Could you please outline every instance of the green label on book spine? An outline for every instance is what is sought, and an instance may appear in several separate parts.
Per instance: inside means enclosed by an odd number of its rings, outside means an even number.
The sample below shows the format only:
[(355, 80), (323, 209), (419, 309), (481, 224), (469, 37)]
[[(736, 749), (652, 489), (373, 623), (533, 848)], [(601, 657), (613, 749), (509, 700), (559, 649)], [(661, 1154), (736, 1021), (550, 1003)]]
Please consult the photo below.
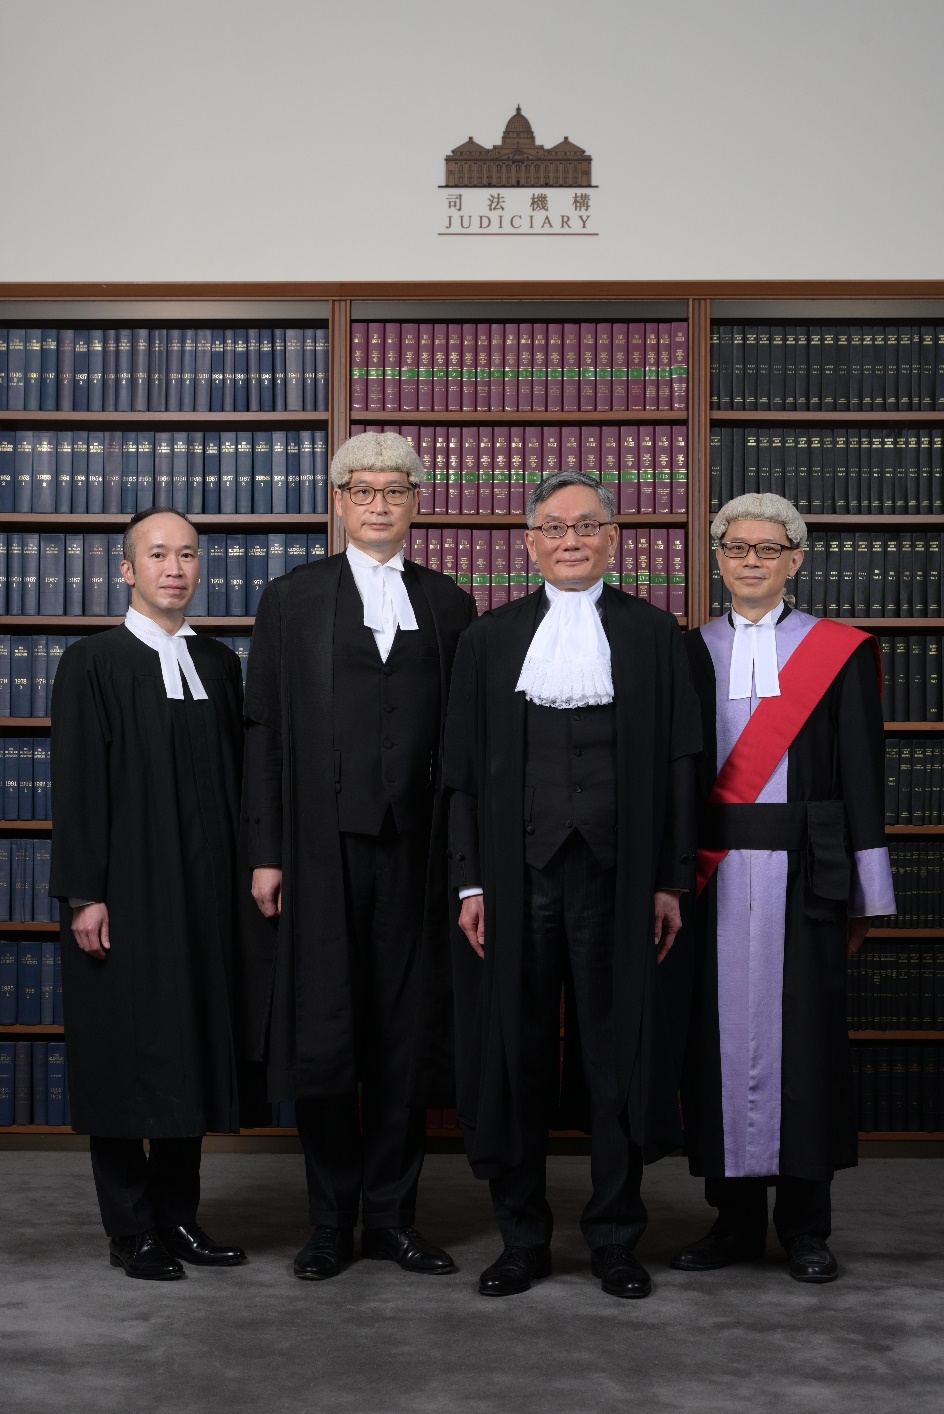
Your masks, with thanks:
[(362, 367), (351, 367), (351, 378), (356, 379), (361, 378), (366, 379), (368, 376), (368, 370)]
[(616, 380), (625, 381), (628, 376), (628, 371), (626, 368), (618, 367), (613, 369), (612, 374), (613, 379)]

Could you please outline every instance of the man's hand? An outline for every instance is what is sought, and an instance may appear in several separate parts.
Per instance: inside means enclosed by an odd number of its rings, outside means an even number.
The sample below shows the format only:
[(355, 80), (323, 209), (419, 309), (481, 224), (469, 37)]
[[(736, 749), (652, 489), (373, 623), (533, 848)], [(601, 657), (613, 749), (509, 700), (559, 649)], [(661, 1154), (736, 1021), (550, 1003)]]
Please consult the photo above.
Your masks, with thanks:
[(661, 963), (669, 952), (682, 925), (679, 902), (680, 891), (657, 891), (654, 896), (654, 939), (657, 950), (657, 962)]
[(857, 917), (847, 919), (847, 960), (855, 957), (862, 945), (870, 926), (871, 919), (866, 917)]
[(104, 903), (91, 903), (75, 909), (72, 915), (72, 932), (81, 950), (98, 960), (105, 960), (110, 949), (109, 930), (109, 919), (107, 907)]
[(280, 868), (260, 867), (253, 870), (251, 893), (264, 918), (271, 918), (279, 916), (281, 912), (282, 872)]
[(479, 958), (484, 958), (484, 895), (470, 895), (462, 901), (459, 919), (459, 926)]

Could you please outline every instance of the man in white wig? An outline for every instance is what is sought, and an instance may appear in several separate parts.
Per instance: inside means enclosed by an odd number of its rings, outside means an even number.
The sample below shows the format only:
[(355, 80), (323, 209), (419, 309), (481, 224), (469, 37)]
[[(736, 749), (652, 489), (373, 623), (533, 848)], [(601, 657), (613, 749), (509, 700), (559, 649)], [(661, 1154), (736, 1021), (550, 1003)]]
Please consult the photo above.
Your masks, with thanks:
[(581, 1120), (592, 1132), (592, 1193), (580, 1223), (604, 1291), (619, 1297), (646, 1297), (652, 1283), (633, 1252), (647, 1222), (640, 1187), (643, 1158), (656, 1158), (680, 1142), (676, 1056), (667, 997), (671, 960), (663, 965), (680, 924), (678, 894), (694, 882), (694, 759), (701, 742), (698, 710), (675, 617), (602, 583), (619, 539), (610, 490), (584, 473), (565, 471), (546, 478), (530, 495), (526, 541), (545, 587), (478, 620), (463, 635), (457, 651), (447, 718), (444, 774), (450, 797), (451, 882), (462, 900), (454, 951), (458, 1101), (470, 1161), (477, 1177), (488, 1178), (504, 1251), (479, 1279), (482, 1295), (513, 1296), (551, 1272), (552, 1215), (544, 1192), (548, 1128), (561, 1117), (560, 1000), (565, 987), (563, 1091), (589, 1095)]

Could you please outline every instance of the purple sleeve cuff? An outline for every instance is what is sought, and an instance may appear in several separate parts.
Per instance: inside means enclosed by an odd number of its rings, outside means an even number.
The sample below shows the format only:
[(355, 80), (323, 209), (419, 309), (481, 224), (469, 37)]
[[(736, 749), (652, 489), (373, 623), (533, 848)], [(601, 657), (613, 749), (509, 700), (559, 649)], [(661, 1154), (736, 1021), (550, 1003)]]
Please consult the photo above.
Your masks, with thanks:
[(850, 917), (868, 917), (892, 915), (897, 914), (888, 849), (884, 847), (855, 852), (852, 885), (850, 893), (848, 912)]

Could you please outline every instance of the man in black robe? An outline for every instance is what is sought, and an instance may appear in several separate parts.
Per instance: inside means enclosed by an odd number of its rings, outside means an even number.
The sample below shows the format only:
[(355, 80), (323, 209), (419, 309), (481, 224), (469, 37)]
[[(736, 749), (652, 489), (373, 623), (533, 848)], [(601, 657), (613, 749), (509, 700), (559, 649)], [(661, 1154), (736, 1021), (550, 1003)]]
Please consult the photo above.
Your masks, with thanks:
[(564, 1081), (578, 1051), (590, 1104), (592, 1193), (581, 1226), (606, 1293), (643, 1298), (651, 1289), (650, 1277), (632, 1254), (647, 1221), (640, 1191), (643, 1158), (655, 1158), (681, 1143), (669, 981), (676, 955), (662, 966), (680, 925), (678, 895), (691, 884), (694, 854), (693, 757), (700, 747), (700, 726), (676, 618), (602, 584), (618, 538), (610, 490), (577, 471), (548, 477), (529, 499), (527, 545), (546, 585), (530, 596), (483, 616), (460, 641), (450, 694), (444, 771), (450, 797), (451, 881), (463, 897), (455, 957), (458, 1104), (475, 1175), (488, 1178), (504, 1251), (479, 1279), (482, 1295), (514, 1295), (551, 1270), (552, 1216), (544, 1193), (547, 1139), (560, 1092), (559, 1041), (561, 986), (566, 985)]
[(436, 1274), (454, 1271), (453, 1260), (414, 1229), (415, 1201), (424, 1148), (426, 1105), (450, 1104), (453, 1081), (445, 823), (440, 784), (440, 749), (446, 693), (458, 636), (475, 614), (474, 601), (445, 576), (404, 560), (402, 550), (425, 470), (408, 442), (395, 433), (365, 433), (348, 440), (331, 461), (335, 508), (349, 540), (347, 552), (299, 569), (271, 584), (262, 596), (252, 641), (246, 692), (248, 853), (258, 910), (273, 922), (247, 951), (249, 1013), (256, 1052), (266, 1058), (271, 1097), (295, 1100), (298, 1129), (305, 1154), (312, 1236), (295, 1258), (294, 1275), (314, 1281), (336, 1276), (353, 1255), (353, 1230), (362, 1207), (364, 1256), (395, 1261), (406, 1271)]
[(60, 898), (65, 1029), (73, 1127), (90, 1135), (91, 1162), (112, 1264), (141, 1279), (170, 1279), (184, 1276), (181, 1260), (199, 1265), (237, 1265), (246, 1259), (241, 1248), (212, 1241), (196, 1222), (202, 1135), (208, 1130), (236, 1131), (239, 1125), (229, 1005), (236, 845), (242, 748), (241, 677), (237, 658), (214, 638), (195, 636), (183, 618), (199, 580), (197, 534), (184, 515), (151, 509), (133, 517), (125, 534), (122, 572), (132, 591), (124, 626), (86, 637), (65, 650), (52, 696), (52, 894)]
[(784, 588), (802, 561), (807, 528), (792, 504), (766, 492), (742, 496), (722, 507), (711, 528), (720, 572), (732, 598), (730, 612), (686, 636), (694, 685), (701, 702), (705, 748), (698, 769), (699, 819), (698, 942), (692, 1026), (683, 1079), (683, 1114), (691, 1171), (705, 1178), (706, 1199), (719, 1213), (711, 1232), (675, 1256), (674, 1267), (699, 1272), (763, 1256), (768, 1222), (768, 1186), (775, 1186), (774, 1225), (794, 1279), (816, 1283), (834, 1281), (839, 1269), (829, 1246), (832, 1172), (858, 1162), (846, 1016), (846, 958), (858, 951), (872, 916), (894, 913), (895, 903), (884, 829), (884, 740), (876, 641), (850, 626), (800, 613), (785, 601)]

